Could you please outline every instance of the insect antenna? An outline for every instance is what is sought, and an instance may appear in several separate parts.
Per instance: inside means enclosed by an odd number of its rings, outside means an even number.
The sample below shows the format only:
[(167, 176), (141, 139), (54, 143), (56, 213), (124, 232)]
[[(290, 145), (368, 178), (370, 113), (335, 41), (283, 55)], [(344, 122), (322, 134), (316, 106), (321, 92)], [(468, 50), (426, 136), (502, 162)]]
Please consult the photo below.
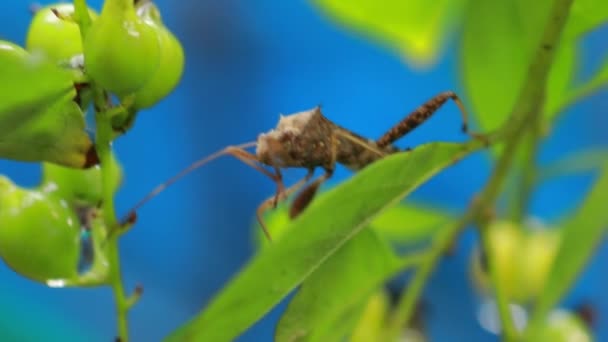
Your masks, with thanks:
[[(127, 222), (131, 220), (131, 218), (135, 217), (137, 211), (148, 202), (176, 182), (190, 173), (210, 162), (222, 156), (231, 154), (231, 150), (227, 148), (222, 148), (224, 149), (215, 152), (207, 156), (196, 161), (172, 177), (157, 186), (131, 208), (123, 220), (123, 222)], [(240, 149), (244, 149), (256, 146), (258, 142), (255, 141), (246, 143), (233, 146), (232, 147)]]

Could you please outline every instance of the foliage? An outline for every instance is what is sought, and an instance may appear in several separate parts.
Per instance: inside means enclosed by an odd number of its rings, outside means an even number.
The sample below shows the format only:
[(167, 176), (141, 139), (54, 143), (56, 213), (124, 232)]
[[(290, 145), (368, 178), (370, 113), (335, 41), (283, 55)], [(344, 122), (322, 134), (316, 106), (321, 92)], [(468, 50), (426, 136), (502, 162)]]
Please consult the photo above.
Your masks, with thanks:
[[(581, 37), (608, 20), (608, 5), (599, 0), (558, 0), (532, 3), (524, 1), (443, 0), (432, 3), (419, 0), (377, 2), (369, 0), (348, 1), (316, 0), (313, 5), (342, 25), (389, 45), (413, 66), (432, 66), (449, 40), (449, 30), (460, 26), (460, 75), (470, 109), (485, 136), (460, 144), (436, 142), (380, 159), (338, 186), (323, 193), (297, 218), (291, 222), (283, 206), (269, 220), (275, 241), (260, 243), (258, 252), (198, 315), (174, 332), (167, 340), (229, 341), (235, 339), (290, 294), (295, 292), (276, 328), (276, 341), (322, 341), (377, 334), (384, 340), (397, 340), (413, 318), (424, 287), (438, 262), (469, 223), (479, 232), (485, 290), (496, 298), (505, 340), (529, 339), (555, 334), (551, 312), (575, 281), (608, 226), (608, 217), (603, 207), (608, 199), (608, 166), (605, 162), (606, 150), (582, 151), (553, 165), (537, 167), (537, 150), (561, 112), (608, 84), (608, 59), (591, 78), (577, 83)], [(180, 43), (163, 24), (158, 10), (152, 3), (127, 0), (106, 0), (99, 15), (88, 9), (85, 0), (74, 0), (74, 6), (64, 5), (51, 29), (46, 21), (33, 19), (27, 51), (9, 42), (0, 42), (0, 92), (8, 99), (0, 103), (0, 154), (2, 158), (46, 163), (44, 181), (37, 189), (18, 189), (6, 180), (12, 191), (2, 194), (1, 212), (8, 208), (16, 215), (1, 217), (15, 227), (30, 221), (50, 232), (40, 219), (62, 208), (60, 227), (72, 244), (83, 232), (89, 234), (94, 254), (89, 270), (78, 272), (73, 258), (78, 245), (70, 245), (68, 262), (41, 263), (19, 253), (31, 246), (42, 252), (58, 250), (62, 241), (24, 229), (27, 239), (11, 230), (0, 235), (0, 255), (20, 273), (50, 286), (110, 286), (115, 294), (119, 339), (128, 341), (127, 311), (139, 300), (139, 289), (126, 296), (121, 277), (118, 240), (132, 225), (132, 218), (120, 221), (114, 213), (114, 196), (122, 175), (110, 144), (133, 126), (138, 110), (153, 106), (176, 86), (182, 74), (184, 57)], [(534, 247), (525, 251), (534, 261), (523, 270), (510, 271), (504, 259), (517, 251), (517, 244), (509, 245), (509, 253), (502, 253), (491, 227), (506, 220), (514, 230), (527, 230), (523, 220), (529, 214), (528, 199), (544, 179), (595, 168), (599, 175), (579, 208), (554, 224), (558, 251), (537, 257)], [(491, 147), (494, 169), (487, 182), (463, 214), (401, 200), (442, 170), (485, 147)], [(508, 307), (514, 296), (508, 275), (522, 272), (540, 277), (534, 284), (546, 284), (543, 292), (536, 287), (521, 297), (534, 303), (531, 323), (523, 332), (516, 329)], [(381, 289), (391, 278), (407, 270), (414, 273), (393, 308), (385, 304)], [(95, 136), (87, 134), (84, 120), (90, 111), (95, 118)], [(35, 195), (38, 205), (30, 208), (20, 200)], [(506, 183), (515, 184), (515, 196), (504, 196)], [(510, 212), (499, 210), (498, 201), (508, 199)], [(80, 227), (72, 229), (65, 217), (78, 221)], [(75, 44), (46, 44), (63, 38)]]

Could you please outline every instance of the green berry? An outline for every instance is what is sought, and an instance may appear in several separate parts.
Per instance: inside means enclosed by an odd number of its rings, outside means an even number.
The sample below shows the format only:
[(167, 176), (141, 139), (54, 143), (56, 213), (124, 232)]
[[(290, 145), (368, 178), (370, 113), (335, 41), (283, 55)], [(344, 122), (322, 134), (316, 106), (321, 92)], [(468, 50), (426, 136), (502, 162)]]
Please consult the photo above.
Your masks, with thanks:
[(132, 0), (106, 0), (99, 18), (92, 25), (87, 33), (84, 43), (85, 67), (89, 76), (103, 88), (121, 97), (133, 94), (145, 85), (155, 73), (159, 65), (160, 59), (160, 47), (158, 33), (141, 19), (136, 14)]
[[(43, 163), (43, 188), (48, 192), (53, 192), (53, 194), (69, 202), (77, 205), (94, 206), (98, 205), (102, 199), (102, 181), (101, 166), (97, 165), (87, 169), (76, 169), (49, 163)], [(120, 185), (122, 174), (121, 165), (113, 158), (110, 165), (112, 172), (112, 186), (115, 192)]]
[(531, 299), (535, 298), (545, 289), (545, 285), (555, 258), (559, 248), (561, 235), (555, 230), (544, 229), (531, 231), (528, 235), (521, 249), (520, 273), (522, 289), (525, 294)]
[(27, 51), (21, 47), (11, 42), (5, 41), (0, 40), (0, 53), (4, 57), (14, 58), (16, 60), (22, 60), (28, 57), (29, 55)]
[[(82, 41), (78, 24), (71, 19), (74, 13), (74, 6), (70, 3), (59, 3), (41, 8), (35, 15), (30, 24), (26, 41), (26, 46), (27, 50), (33, 53), (42, 53), (52, 61), (68, 61), (71, 57), (83, 53)], [(89, 9), (89, 13), (94, 20), (97, 16), (95, 12)], [(53, 11), (58, 11), (59, 18)]]
[(574, 314), (563, 310), (556, 310), (551, 313), (544, 325), (540, 330), (535, 340), (539, 342), (589, 342), (593, 341), (592, 336), (584, 322)]
[[(538, 296), (544, 288), (559, 247), (560, 237), (558, 230), (540, 229), (528, 231), (508, 221), (500, 221), (492, 224), (487, 228), (490, 250), (486, 253), (492, 253), (496, 265), (498, 281), (502, 284), (507, 297), (511, 300), (517, 302), (528, 302)], [(493, 292), (488, 266), (481, 256), (478, 248), (474, 253), (471, 267), (474, 283), (483, 291), (489, 293)]]
[(38, 191), (30, 191), (18, 187), (5, 177), (0, 177), (0, 257), (16, 272), (31, 279), (42, 282), (59, 279), (68, 279), (77, 276), (78, 272), (77, 268), (80, 256), (80, 224), (76, 215), (69, 205), (58, 198)]
[[(523, 240), (523, 235), (520, 229), (510, 222), (501, 221), (492, 224), (488, 227), (487, 236), (491, 249), (485, 253), (492, 253), (491, 255), (496, 264), (498, 281), (503, 284), (507, 297), (511, 299), (520, 299), (520, 294), (518, 268), (517, 256), (519, 255), (519, 249)], [(472, 273), (475, 284), (483, 291), (488, 293), (492, 293), (492, 283), (487, 265), (488, 256), (482, 256), (478, 247), (473, 254), (472, 267)]]
[(159, 38), (160, 50), (160, 63), (158, 68), (149, 81), (140, 89), (136, 92), (134, 106), (137, 110), (151, 107), (169, 94), (177, 85), (182, 76), (184, 65), (184, 53), (181, 44), (177, 38), (163, 25), (159, 10), (154, 3), (148, 2), (137, 8), (137, 14), (148, 25), (155, 30)]

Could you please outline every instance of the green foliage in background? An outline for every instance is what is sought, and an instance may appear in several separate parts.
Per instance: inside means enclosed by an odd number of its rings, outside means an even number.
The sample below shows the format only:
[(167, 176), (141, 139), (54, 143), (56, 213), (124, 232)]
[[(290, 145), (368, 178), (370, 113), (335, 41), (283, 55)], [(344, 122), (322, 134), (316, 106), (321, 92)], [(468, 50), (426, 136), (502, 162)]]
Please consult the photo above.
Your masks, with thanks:
[[(276, 341), (323, 341), (374, 336), (378, 340), (397, 341), (416, 314), (416, 309), (429, 276), (463, 230), (474, 225), (480, 237), (477, 263), (487, 291), (496, 299), (505, 341), (566, 337), (556, 326), (553, 310), (575, 282), (608, 226), (605, 204), (608, 200), (608, 166), (605, 162), (606, 150), (581, 151), (551, 165), (537, 165), (537, 148), (550, 133), (557, 117), (573, 104), (605, 87), (608, 82), (608, 59), (590, 78), (578, 81), (580, 41), (589, 32), (608, 21), (608, 6), (605, 0), (503, 1), (465, 0), (348, 1), (318, 0), (311, 2), (324, 15), (357, 34), (374, 39), (401, 55), (413, 67), (431, 67), (450, 40), (457, 37), (460, 57), (459, 69), (467, 105), (484, 137), (461, 143), (434, 142), (383, 158), (321, 195), (295, 220), (290, 220), (284, 205), (267, 218), (275, 241), (258, 240), (259, 251), (202, 311), (166, 338), (170, 341), (230, 341), (238, 337), (291, 293), (295, 293), (276, 327)], [(34, 209), (36, 223), (53, 217), (65, 224), (44, 226), (45, 234), (31, 233), (24, 240), (17, 229), (0, 236), (0, 254), (18, 273), (51, 286), (110, 286), (114, 292), (117, 318), (117, 334), (123, 342), (128, 340), (127, 312), (141, 296), (139, 288), (127, 295), (122, 283), (118, 241), (134, 222), (116, 218), (113, 200), (122, 174), (111, 147), (112, 142), (133, 126), (138, 111), (156, 104), (174, 88), (181, 76), (185, 56), (179, 42), (163, 24), (158, 10), (150, 1), (106, 0), (99, 15), (92, 15), (84, 0), (77, 0), (57, 14), (45, 7), (39, 17), (55, 15), (65, 30), (45, 30), (45, 22), (33, 19), (29, 41), (37, 47), (24, 49), (9, 42), (0, 42), (0, 94), (6, 95), (0, 106), (0, 158), (46, 163), (44, 181), (33, 190), (9, 186), (20, 198), (4, 192), (0, 211), (17, 215), (0, 217), (13, 228), (32, 222), (30, 202), (39, 203)], [(498, 221), (509, 222), (509, 226), (524, 231), (529, 199), (541, 182), (575, 172), (595, 172), (598, 177), (577, 209), (552, 224), (560, 237), (556, 254), (543, 262), (546, 288), (513, 295), (510, 285), (505, 283), (505, 254), (493, 238)], [(463, 214), (402, 200), (440, 171), (487, 147), (494, 167), (487, 181)], [(21, 252), (32, 246), (45, 252), (61, 251), (62, 246), (42, 236), (52, 236), (55, 226), (70, 230), (75, 217), (90, 237), (94, 255), (91, 268), (80, 275), (72, 263), (49, 266), (24, 258)], [(407, 270), (413, 274), (393, 308), (386, 305), (382, 288), (387, 281)], [(516, 329), (508, 306), (523, 299), (533, 302), (532, 319), (523, 332)], [(584, 326), (568, 316), (566, 322), (582, 336), (590, 336)], [(90, 137), (84, 121), (90, 111), (95, 120), (95, 134)], [(60, 38), (79, 43), (67, 46), (42, 44)], [(68, 214), (59, 217), (44, 207), (55, 208), (58, 202)], [(82, 232), (67, 230), (67, 236), (78, 236)], [(496, 204), (503, 200), (509, 203), (506, 210)], [(85, 55), (72, 57), (75, 48)], [(458, 28), (460, 36), (448, 34)], [(36, 201), (20, 201), (31, 196)]]
[[(463, 215), (413, 203), (394, 205), (429, 176), (484, 146), (477, 140), (461, 145), (431, 144), (378, 161), (321, 196), (296, 221), (290, 222), (283, 207), (267, 218), (276, 239), (271, 245), (262, 241), (260, 251), (198, 316), (169, 337), (171, 341), (198, 340), (231, 341), (258, 320), (295, 288), (296, 292), (278, 324), (275, 337), (276, 341), (308, 341), (339, 340), (366, 324), (359, 319), (366, 316), (367, 304), (377, 300), (376, 291), (395, 274), (411, 268), (416, 272), (394, 309), (380, 315), (383, 333), (382, 340), (396, 340), (412, 317), (424, 285), (439, 259), (449, 250), (455, 237), (471, 222), (480, 230), (482, 250), (495, 248), (485, 233), (495, 219), (508, 220), (515, 229), (527, 229), (520, 220), (527, 215), (527, 199), (541, 181), (575, 172), (608, 171), (601, 162), (608, 151), (583, 151), (553, 165), (536, 166), (536, 151), (558, 115), (571, 105), (605, 86), (605, 66), (588, 80), (577, 82), (580, 38), (608, 19), (608, 10), (600, 1), (584, 0), (576, 1), (562, 0), (532, 3), (526, 1), (490, 2), (481, 0), (425, 2), (416, 0), (379, 2), (361, 0), (349, 2), (318, 0), (312, 3), (343, 27), (372, 38), (400, 53), (413, 66), (431, 66), (449, 37), (448, 28), (461, 27), (460, 70), (467, 101), (481, 131), (490, 133), (488, 137), (496, 163), (490, 179)], [(602, 175), (591, 189), (587, 199), (576, 212), (565, 214), (562, 221), (554, 223), (557, 236), (564, 235), (553, 263), (554, 254), (537, 257), (547, 269), (547, 291), (521, 294), (539, 305), (526, 332), (516, 331), (507, 303), (516, 301), (498, 280), (506, 261), (498, 254), (490, 253), (485, 277), (493, 286), (506, 340), (545, 336), (553, 321), (546, 319), (558, 300), (562, 298), (592, 254), (593, 248), (608, 225), (608, 219), (600, 208), (608, 191)], [(503, 197), (516, 214), (499, 211), (496, 217), (486, 216)], [(397, 257), (389, 246), (413, 246), (423, 242), (423, 248)], [(542, 249), (543, 239), (531, 239), (529, 254)], [(506, 182), (516, 185), (515, 195), (503, 190)], [(568, 267), (556, 267), (551, 264), (564, 264)]]

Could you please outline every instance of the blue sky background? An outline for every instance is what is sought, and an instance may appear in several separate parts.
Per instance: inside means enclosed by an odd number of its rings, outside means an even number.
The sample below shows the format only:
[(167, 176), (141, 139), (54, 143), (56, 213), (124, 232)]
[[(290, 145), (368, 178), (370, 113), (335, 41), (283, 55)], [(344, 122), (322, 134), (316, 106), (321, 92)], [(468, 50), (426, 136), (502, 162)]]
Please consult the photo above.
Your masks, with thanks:
[[(141, 113), (134, 129), (114, 144), (127, 176), (116, 202), (122, 214), (152, 188), (194, 160), (225, 146), (254, 140), (258, 134), (275, 126), (279, 114), (297, 112), (322, 103), (326, 117), (365, 136), (378, 137), (412, 109), (442, 90), (461, 92), (458, 75), (458, 41), (453, 38), (435, 67), (423, 72), (410, 69), (397, 53), (331, 23), (306, 1), (259, 0), (255, 1), (163, 1), (158, 1), (166, 23), (183, 42), (187, 61), (184, 79), (175, 92), (155, 108)], [(274, 185), (261, 174), (228, 157), (207, 166), (174, 186), (140, 211), (138, 224), (122, 241), (123, 270), (129, 287), (142, 282), (146, 293), (130, 315), (133, 341), (157, 341), (199, 311), (253, 253), (251, 224), (256, 205), (274, 191)], [(109, 289), (49, 289), (22, 278), (0, 264), (0, 338), (34, 342), (44, 336), (47, 341), (62, 340), (110, 341), (115, 333), (113, 298)], [(427, 323), (433, 340), (495, 341), (495, 337), (481, 330), (474, 317), (478, 301), (468, 279), (468, 262), (475, 235), (469, 232), (462, 237), (455, 256), (443, 261), (424, 294), (430, 306)], [(542, 146), (541, 161), (555, 161), (568, 152), (608, 145), (607, 92), (603, 92), (570, 109), (559, 121), (551, 138)], [(483, 184), (491, 168), (487, 156), (475, 155), (446, 171), (415, 192), (412, 199), (460, 211)], [(542, 185), (532, 203), (532, 214), (550, 223), (578, 204), (593, 178), (582, 174)], [(599, 340), (608, 339), (608, 294), (604, 290), (608, 282), (605, 270), (608, 252), (604, 244), (565, 305), (576, 305), (584, 301), (593, 302), (599, 311)], [(400, 142), (402, 148), (430, 141), (461, 141), (466, 138), (459, 133), (460, 119), (456, 106), (447, 105), (439, 114)], [(1, 5), (0, 38), (23, 44), (30, 17), (27, 1), (4, 1)], [(0, 161), (0, 170), (22, 185), (36, 185), (40, 179), (40, 167), (34, 164)], [(606, 28), (585, 40), (584, 72), (587, 76), (608, 50), (605, 43)], [(244, 335), (239, 341), (269, 341), (280, 308)], [(289, 183), (302, 175), (304, 171), (288, 171), (286, 177)], [(351, 174), (340, 168), (332, 182), (336, 183)], [(99, 9), (100, 0), (88, 2)]]

